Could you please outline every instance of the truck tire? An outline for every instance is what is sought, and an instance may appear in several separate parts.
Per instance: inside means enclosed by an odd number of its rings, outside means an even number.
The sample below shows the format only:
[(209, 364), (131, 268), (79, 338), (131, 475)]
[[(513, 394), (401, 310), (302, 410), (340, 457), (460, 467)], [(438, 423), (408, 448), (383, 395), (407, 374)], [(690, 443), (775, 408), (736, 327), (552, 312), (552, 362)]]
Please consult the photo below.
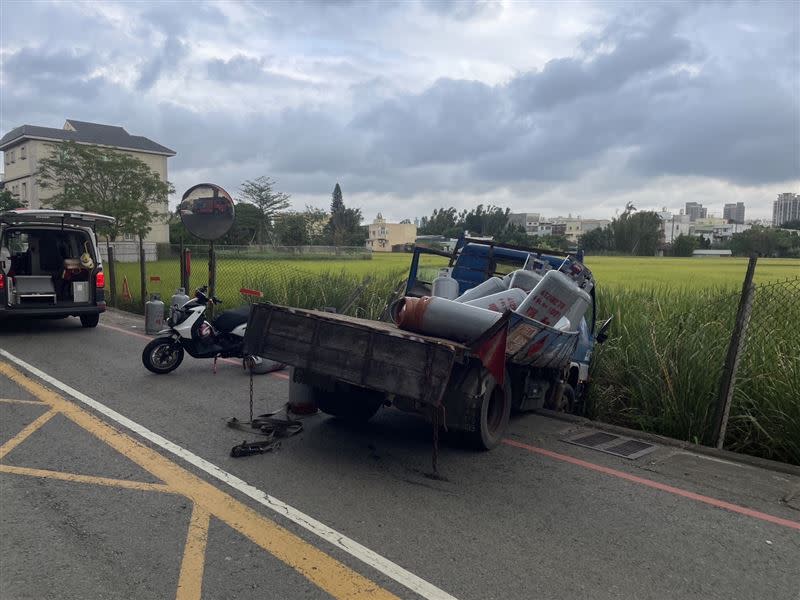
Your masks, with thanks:
[(485, 391), (475, 412), (472, 431), (466, 432), (466, 442), (475, 449), (484, 450), (490, 450), (500, 443), (508, 427), (512, 403), (511, 382), (507, 372), (505, 378), (506, 385), (502, 387), (491, 377), (487, 383)]
[(545, 407), (551, 410), (558, 412), (568, 413), (572, 413), (575, 407), (576, 401), (576, 396), (574, 388), (568, 383), (561, 383), (556, 393), (556, 397)]
[(334, 392), (314, 387), (314, 397), (317, 406), (322, 412), (350, 423), (365, 423), (375, 415), (384, 402), (384, 396), (379, 392), (343, 383), (337, 383)]

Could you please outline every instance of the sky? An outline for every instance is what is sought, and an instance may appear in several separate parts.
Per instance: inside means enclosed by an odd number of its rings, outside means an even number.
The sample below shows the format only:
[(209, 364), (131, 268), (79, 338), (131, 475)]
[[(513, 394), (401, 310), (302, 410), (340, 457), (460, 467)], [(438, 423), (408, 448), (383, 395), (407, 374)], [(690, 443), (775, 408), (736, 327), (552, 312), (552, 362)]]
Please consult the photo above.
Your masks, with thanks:
[(235, 196), (242, 181), (266, 174), (291, 196), (293, 208), (328, 207), (335, 182), (340, 182), (346, 205), (359, 207), (368, 221), (380, 212), (390, 220), (420, 217), (443, 205), (469, 209), (480, 203), (551, 216), (611, 217), (631, 201), (638, 209), (680, 209), (686, 201), (699, 201), (720, 217), (723, 203), (745, 201), (748, 218), (768, 218), (777, 193), (800, 190), (800, 2), (530, 2), (453, 0), (384, 2), (22, 2), (0, 0), (0, 135), (22, 124), (61, 127), (67, 118), (118, 125), (176, 150), (168, 174), (179, 195), (193, 184), (208, 181), (221, 185)]

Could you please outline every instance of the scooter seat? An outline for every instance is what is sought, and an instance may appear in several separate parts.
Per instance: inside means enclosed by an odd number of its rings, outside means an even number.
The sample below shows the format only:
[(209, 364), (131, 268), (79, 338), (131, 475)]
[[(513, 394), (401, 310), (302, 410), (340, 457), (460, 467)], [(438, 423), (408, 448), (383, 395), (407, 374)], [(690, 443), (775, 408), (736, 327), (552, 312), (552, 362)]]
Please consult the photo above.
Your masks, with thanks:
[(250, 306), (246, 306), (226, 311), (219, 315), (213, 322), (213, 326), (218, 332), (229, 333), (238, 326), (247, 322), (250, 314)]

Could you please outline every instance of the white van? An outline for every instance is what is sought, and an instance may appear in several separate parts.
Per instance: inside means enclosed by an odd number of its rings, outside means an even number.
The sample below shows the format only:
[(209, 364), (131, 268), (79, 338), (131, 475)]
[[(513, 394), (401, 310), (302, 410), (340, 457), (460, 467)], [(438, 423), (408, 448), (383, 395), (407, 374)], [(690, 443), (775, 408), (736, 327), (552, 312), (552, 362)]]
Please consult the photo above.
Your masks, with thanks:
[(23, 317), (57, 317), (78, 316), (84, 327), (96, 327), (100, 313), (105, 311), (105, 279), (95, 229), (98, 224), (115, 223), (114, 217), (90, 213), (70, 211), (17, 209), (0, 214), (0, 321)]

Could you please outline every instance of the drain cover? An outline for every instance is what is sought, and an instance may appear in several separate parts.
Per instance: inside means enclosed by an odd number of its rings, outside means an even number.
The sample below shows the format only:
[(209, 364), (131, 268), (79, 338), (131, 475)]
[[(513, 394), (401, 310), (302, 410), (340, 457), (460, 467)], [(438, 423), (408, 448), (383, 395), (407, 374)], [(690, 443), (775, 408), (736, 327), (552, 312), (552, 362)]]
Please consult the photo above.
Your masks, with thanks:
[(587, 434), (585, 432), (562, 441), (576, 445), (585, 447), (632, 460), (636, 459), (655, 450), (657, 446), (627, 437), (601, 432), (595, 432)]
[(582, 435), (576, 438), (569, 440), (572, 443), (592, 448), (620, 439), (620, 436), (602, 432), (597, 432), (586, 435)]

